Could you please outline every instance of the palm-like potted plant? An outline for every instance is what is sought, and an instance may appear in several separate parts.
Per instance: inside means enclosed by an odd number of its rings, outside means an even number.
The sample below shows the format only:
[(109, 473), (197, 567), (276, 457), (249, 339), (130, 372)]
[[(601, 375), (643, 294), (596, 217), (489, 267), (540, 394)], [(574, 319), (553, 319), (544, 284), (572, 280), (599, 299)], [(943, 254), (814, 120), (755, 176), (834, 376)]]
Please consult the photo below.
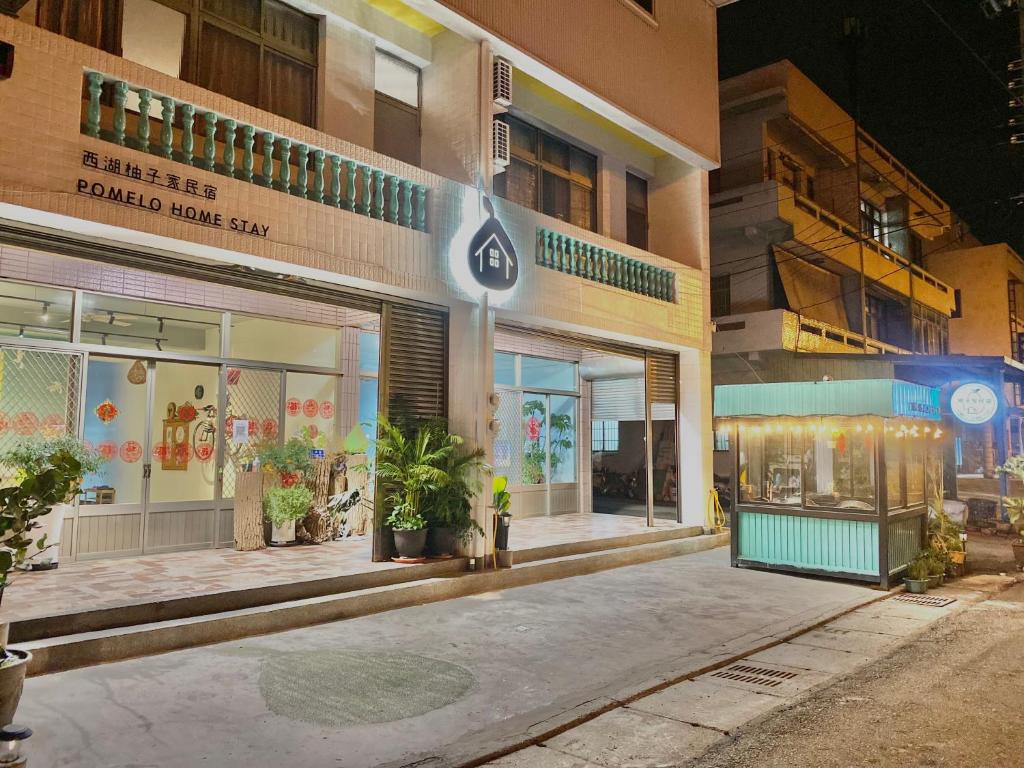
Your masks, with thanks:
[(37, 475), (51, 466), (51, 457), (58, 455), (73, 456), (81, 467), (74, 492), (60, 502), (53, 505), (50, 511), (35, 521), (35, 535), (46, 540), (47, 547), (26, 564), (33, 570), (44, 570), (58, 567), (59, 560), (59, 544), (66, 512), (72, 504), (85, 475), (97, 472), (106, 461), (98, 452), (88, 448), (80, 439), (72, 434), (49, 438), (40, 436), (28, 437), (20, 440), (4, 459), (4, 463), (16, 470), (16, 479)]
[(482, 449), (471, 450), (465, 448), (463, 438), (448, 431), (446, 422), (436, 422), (433, 443), (438, 447), (450, 446), (452, 450), (440, 453), (439, 468), (445, 473), (436, 489), (428, 491), (424, 498), (422, 516), (426, 519), (428, 528), (428, 553), (434, 557), (449, 557), (453, 555), (458, 543), (467, 543), (475, 533), (483, 536), (483, 530), (473, 518), (471, 500), (473, 496), (481, 490), (480, 473), (490, 470), (483, 461), (484, 453)]
[[(40, 526), (38, 520), (50, 513), (54, 507), (78, 493), (83, 472), (82, 465), (76, 456), (67, 451), (58, 451), (47, 456), (39, 471), (28, 472), (15, 484), (0, 488), (0, 602), (4, 592), (17, 568), (30, 562), (50, 547), (45, 535), (37, 536)], [(32, 657), (28, 652), (7, 648), (8, 624), (0, 624), (0, 725), (6, 725), (12, 721), (20, 697), (28, 661)]]
[(423, 515), (425, 498), (429, 493), (438, 491), (448, 479), (442, 466), (456, 447), (451, 442), (436, 446), (436, 426), (422, 423), (411, 435), (380, 413), (377, 426), (378, 435), (375, 441), (375, 475), (381, 486), (389, 513), (384, 522), (393, 532), (395, 546), (400, 559), (417, 559), (422, 556), (426, 544), (427, 522)]
[(497, 565), (504, 567), (510, 567), (512, 563), (511, 551), (508, 549), (511, 519), (511, 493), (507, 490), (508, 478), (504, 476), (497, 476), (492, 479), (492, 505), (495, 511), (495, 545)]
[(926, 593), (929, 585), (929, 559), (926, 552), (921, 552), (911, 562), (907, 568), (906, 574), (904, 582), (908, 591), (915, 594), (921, 594)]

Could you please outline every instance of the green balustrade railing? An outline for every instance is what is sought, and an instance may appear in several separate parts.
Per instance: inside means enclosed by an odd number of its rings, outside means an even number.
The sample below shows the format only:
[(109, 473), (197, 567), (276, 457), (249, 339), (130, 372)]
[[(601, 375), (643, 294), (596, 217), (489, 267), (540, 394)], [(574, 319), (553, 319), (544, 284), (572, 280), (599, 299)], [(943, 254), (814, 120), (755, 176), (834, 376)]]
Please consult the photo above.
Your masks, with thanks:
[(674, 302), (676, 294), (675, 273), (671, 270), (660, 268), (622, 254), (543, 227), (538, 227), (536, 261), (538, 265), (617, 288), (668, 302)]
[[(96, 72), (85, 73), (86, 115), (82, 130), (85, 134), (195, 167), (419, 231), (427, 231), (427, 187), (323, 149), (313, 147), (215, 113)], [(114, 114), (108, 124), (104, 120), (104, 107), (112, 102)], [(129, 109), (129, 92), (137, 95), (138, 108)], [(128, 130), (129, 117), (134, 117), (135, 131)], [(159, 122), (159, 130), (153, 130), (152, 120)]]

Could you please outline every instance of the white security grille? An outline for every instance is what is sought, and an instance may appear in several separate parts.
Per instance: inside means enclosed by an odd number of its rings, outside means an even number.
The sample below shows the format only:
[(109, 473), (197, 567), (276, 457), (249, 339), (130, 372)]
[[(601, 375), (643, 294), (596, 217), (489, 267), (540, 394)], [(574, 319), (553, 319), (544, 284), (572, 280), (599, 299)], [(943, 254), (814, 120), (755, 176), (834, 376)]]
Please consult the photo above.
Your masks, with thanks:
[[(242, 466), (255, 458), (257, 445), (264, 439), (276, 437), (284, 426), (280, 422), (280, 395), (281, 377), (278, 371), (259, 369), (229, 368), (227, 372), (227, 406), (225, 420), (225, 458), (223, 478), (223, 497), (232, 498), (234, 494), (236, 474), (241, 470)], [(233, 439), (234, 421), (245, 420), (249, 423), (247, 439), (237, 441)]]
[(523, 448), (522, 413), (523, 393), (516, 391), (499, 391), (500, 402), (495, 414), (500, 426), (494, 443), (494, 474), (507, 476), (510, 485), (520, 485), (523, 480)]
[(0, 348), (0, 455), (6, 454), (19, 440), (33, 436), (55, 437), (64, 434), (78, 434), (81, 359), (80, 355), (4, 346)]
[(510, 106), (512, 102), (512, 65), (507, 59), (500, 57), (495, 57), (493, 64), (493, 72), (492, 97), (495, 104), (506, 108)]

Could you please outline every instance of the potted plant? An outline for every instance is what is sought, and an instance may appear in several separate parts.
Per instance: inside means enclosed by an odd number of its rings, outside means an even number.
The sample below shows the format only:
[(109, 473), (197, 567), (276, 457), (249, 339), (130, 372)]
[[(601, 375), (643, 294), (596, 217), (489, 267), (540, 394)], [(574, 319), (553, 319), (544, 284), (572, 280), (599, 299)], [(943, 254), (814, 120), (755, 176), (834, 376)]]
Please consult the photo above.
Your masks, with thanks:
[(312, 440), (305, 436), (293, 436), (280, 445), (274, 440), (264, 440), (257, 449), (257, 459), (261, 468), (265, 471), (273, 471), (278, 472), (282, 487), (289, 487), (297, 484), (305, 474), (311, 470), (313, 465), (310, 453), (314, 446)]
[(427, 550), (431, 557), (452, 557), (459, 543), (467, 543), (475, 533), (483, 535), (483, 530), (472, 516), (471, 498), (480, 491), (481, 486), (477, 477), (479, 472), (489, 470), (483, 461), (484, 451), (480, 449), (470, 451), (464, 447), (464, 438), (448, 432), (446, 422), (437, 422), (435, 426), (434, 442), (437, 447), (451, 446), (452, 450), (443, 452), (439, 458), (439, 467), (444, 473), (444, 477), (439, 480), (437, 488), (425, 494), (422, 514), (427, 523)]
[[(16, 569), (46, 551), (49, 545), (44, 535), (37, 538), (36, 531), (40, 528), (38, 519), (50, 513), (54, 506), (77, 494), (83, 472), (82, 465), (72, 453), (59, 451), (46, 456), (40, 471), (27, 472), (16, 484), (0, 488), (0, 601)], [(28, 652), (7, 648), (8, 625), (4, 622), (0, 627), (0, 727), (12, 721), (20, 698), (28, 662), (32, 656)]]
[(422, 424), (412, 432), (411, 428), (402, 429), (381, 413), (378, 417), (378, 435), (375, 441), (375, 475), (381, 487), (389, 513), (383, 523), (393, 531), (394, 543), (400, 559), (415, 560), (422, 556), (426, 542), (426, 521), (422, 514), (425, 495), (440, 489), (448, 477), (440, 466), (454, 450), (455, 446), (449, 443), (438, 446), (435, 439), (436, 425)]
[(510, 508), (511, 504), (511, 495), (507, 490), (508, 478), (504, 476), (497, 476), (492, 479), (492, 505), (495, 511), (495, 544), (497, 567), (512, 567), (512, 553), (508, 548), (511, 518)]
[(295, 528), (296, 521), (304, 517), (312, 507), (314, 496), (312, 491), (303, 485), (295, 484), (286, 487), (282, 486), (269, 488), (265, 495), (265, 516), (272, 526), (271, 543), (276, 546), (284, 546), (294, 543), (296, 535)]
[(915, 594), (922, 594), (927, 593), (929, 572), (927, 553), (921, 553), (913, 559), (907, 568), (907, 570), (904, 582), (908, 591)]
[(928, 586), (930, 590), (938, 587), (942, 584), (942, 579), (947, 567), (946, 559), (942, 553), (934, 550), (930, 550), (927, 557), (928, 573)]
[(60, 538), (66, 513), (74, 502), (74, 498), (85, 475), (94, 473), (101, 468), (105, 460), (99, 453), (90, 449), (76, 436), (64, 435), (59, 437), (48, 438), (39, 436), (25, 438), (19, 441), (2, 462), (16, 470), (16, 479), (39, 473), (50, 467), (51, 457), (55, 455), (71, 455), (78, 461), (81, 468), (74, 490), (68, 497), (53, 505), (50, 511), (35, 521), (35, 535), (46, 540), (47, 547), (27, 564), (31, 570), (45, 570), (55, 568), (59, 565)]
[[(1010, 525), (1017, 534), (1016, 539), (1011, 544), (1016, 564), (1019, 569), (1024, 569), (1024, 496), (1004, 497), (1002, 501), (1006, 508)], [(1024, 456), (1013, 456), (996, 470), (1000, 472), (1011, 475), (1020, 482), (1024, 483)]]

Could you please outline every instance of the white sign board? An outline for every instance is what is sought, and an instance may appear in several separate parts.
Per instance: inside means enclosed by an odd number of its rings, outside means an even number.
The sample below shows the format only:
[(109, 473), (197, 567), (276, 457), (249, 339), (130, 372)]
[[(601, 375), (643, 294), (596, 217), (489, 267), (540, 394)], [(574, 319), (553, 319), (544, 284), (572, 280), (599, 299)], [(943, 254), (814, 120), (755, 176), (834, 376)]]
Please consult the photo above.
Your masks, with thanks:
[(999, 398), (997, 392), (989, 385), (977, 382), (973, 382), (960, 385), (952, 392), (950, 400), (950, 408), (954, 416), (964, 423), (971, 425), (979, 425), (989, 422), (996, 414), (999, 407)]

